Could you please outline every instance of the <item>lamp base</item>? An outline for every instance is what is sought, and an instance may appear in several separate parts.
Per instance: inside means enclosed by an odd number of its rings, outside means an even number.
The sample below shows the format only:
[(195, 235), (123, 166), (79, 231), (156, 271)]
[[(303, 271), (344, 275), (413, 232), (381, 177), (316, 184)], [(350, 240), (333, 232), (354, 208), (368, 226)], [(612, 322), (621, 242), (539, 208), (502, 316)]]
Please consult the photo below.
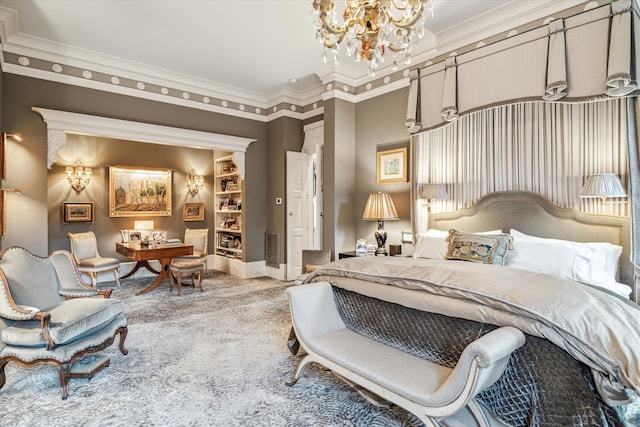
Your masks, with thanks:
[(385, 247), (377, 247), (375, 253), (376, 256), (387, 256), (388, 254), (388, 253)]
[(384, 229), (384, 224), (383, 220), (378, 220), (378, 228), (375, 233), (375, 237), (377, 242), (377, 246), (375, 254), (377, 256), (387, 256), (387, 251), (385, 245), (387, 237), (387, 233)]

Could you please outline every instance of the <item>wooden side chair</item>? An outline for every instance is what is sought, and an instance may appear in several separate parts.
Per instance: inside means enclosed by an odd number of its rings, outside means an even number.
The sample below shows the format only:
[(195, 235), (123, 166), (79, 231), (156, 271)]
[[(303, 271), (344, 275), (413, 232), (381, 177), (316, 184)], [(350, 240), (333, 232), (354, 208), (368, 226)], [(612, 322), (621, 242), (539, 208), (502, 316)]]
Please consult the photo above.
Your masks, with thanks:
[(195, 289), (195, 277), (198, 276), (199, 285), (201, 292), (203, 292), (202, 281), (207, 268), (208, 228), (204, 229), (191, 229), (187, 228), (185, 232), (184, 243), (193, 245), (193, 254), (174, 258), (169, 265), (169, 270), (172, 276), (170, 284), (170, 293), (173, 289), (174, 281), (177, 288), (177, 295), (181, 296), (182, 280), (185, 277), (191, 277), (191, 287)]
[(80, 272), (90, 275), (93, 287), (97, 289), (97, 275), (101, 272), (112, 271), (117, 285), (120, 286), (120, 262), (117, 258), (103, 257), (98, 252), (96, 235), (91, 231), (78, 233), (67, 233), (71, 247), (71, 252)]

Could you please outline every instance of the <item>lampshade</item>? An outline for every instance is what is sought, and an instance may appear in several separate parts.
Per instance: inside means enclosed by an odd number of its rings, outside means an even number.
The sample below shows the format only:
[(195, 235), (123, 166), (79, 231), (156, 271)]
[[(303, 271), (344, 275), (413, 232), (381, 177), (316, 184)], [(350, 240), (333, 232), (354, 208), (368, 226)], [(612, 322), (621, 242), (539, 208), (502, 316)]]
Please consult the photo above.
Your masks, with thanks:
[(628, 197), (623, 187), (619, 177), (615, 174), (609, 173), (597, 174), (589, 176), (582, 189), (580, 196), (582, 198), (593, 198), (598, 197), (604, 200), (608, 197)]
[(419, 188), (419, 198), (432, 200), (439, 199), (448, 199), (448, 194), (444, 185), (442, 184), (421, 184)]
[(141, 220), (137, 221), (134, 221), (134, 229), (137, 230), (153, 230), (154, 228), (154, 221), (150, 220)]
[(363, 219), (368, 220), (398, 220), (398, 215), (392, 200), (389, 194), (379, 192), (370, 194), (366, 203), (363, 215)]

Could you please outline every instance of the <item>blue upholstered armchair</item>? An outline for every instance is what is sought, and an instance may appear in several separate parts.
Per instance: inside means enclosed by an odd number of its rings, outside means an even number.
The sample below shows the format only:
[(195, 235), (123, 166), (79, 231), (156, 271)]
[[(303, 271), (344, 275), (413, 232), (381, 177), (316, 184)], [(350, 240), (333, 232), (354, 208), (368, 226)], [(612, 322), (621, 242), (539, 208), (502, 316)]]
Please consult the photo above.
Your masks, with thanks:
[(109, 298), (112, 290), (96, 290), (83, 282), (71, 253), (67, 251), (55, 251), (46, 258), (37, 256), (20, 247), (8, 247), (0, 253), (0, 390), (6, 382), (5, 366), (12, 361), (28, 367), (40, 363), (50, 363), (58, 367), (62, 398), (66, 399), (68, 395), (68, 383), (73, 363), (86, 354), (101, 351), (113, 343), (116, 335), (119, 335), (119, 348), (122, 354), (127, 354), (124, 343), (128, 329), (122, 301)]

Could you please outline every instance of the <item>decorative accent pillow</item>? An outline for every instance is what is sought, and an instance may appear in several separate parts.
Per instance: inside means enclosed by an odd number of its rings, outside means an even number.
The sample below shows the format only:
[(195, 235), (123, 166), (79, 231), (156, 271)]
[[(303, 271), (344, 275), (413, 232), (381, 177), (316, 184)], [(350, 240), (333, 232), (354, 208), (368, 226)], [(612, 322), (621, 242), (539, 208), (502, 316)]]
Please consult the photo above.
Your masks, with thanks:
[[(448, 241), (449, 231), (434, 229), (430, 229), (425, 232), (416, 234), (416, 238), (415, 249), (413, 254), (413, 258), (445, 259), (448, 251)], [(501, 230), (492, 230), (490, 231), (480, 232), (474, 234), (502, 234)]]
[(511, 246), (512, 238), (509, 234), (487, 234), (465, 233), (451, 228), (447, 241), (449, 242), (448, 251), (445, 258), (451, 260), (461, 260), (491, 264), (504, 265), (505, 256)]

